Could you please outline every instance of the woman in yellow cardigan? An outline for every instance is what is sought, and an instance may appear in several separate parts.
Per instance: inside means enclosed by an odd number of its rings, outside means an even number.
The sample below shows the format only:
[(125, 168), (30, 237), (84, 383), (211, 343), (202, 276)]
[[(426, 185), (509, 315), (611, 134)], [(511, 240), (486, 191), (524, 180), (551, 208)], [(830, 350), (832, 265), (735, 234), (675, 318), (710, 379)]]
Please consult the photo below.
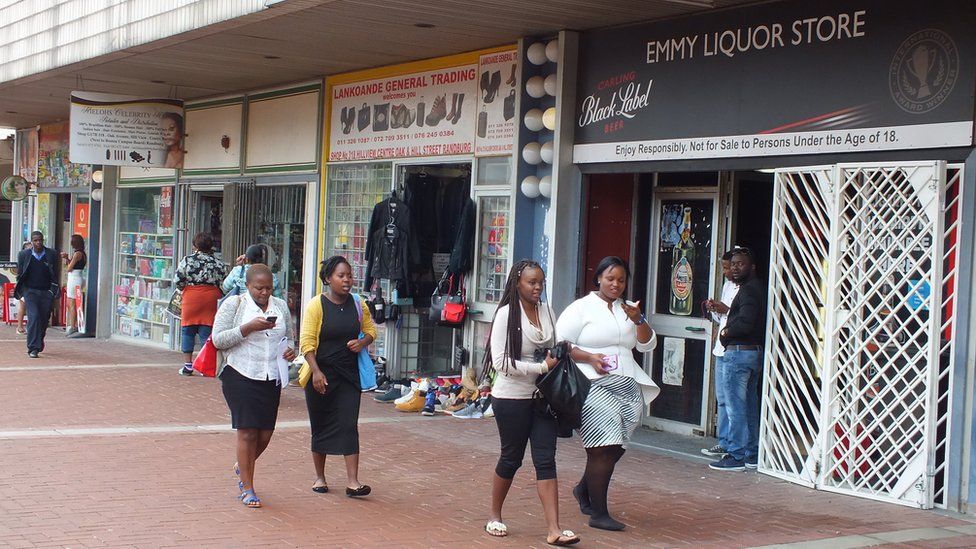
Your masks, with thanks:
[(306, 401), (311, 427), (311, 448), (316, 477), (312, 490), (317, 493), (325, 493), (329, 491), (325, 476), (326, 455), (344, 455), (347, 479), (346, 495), (350, 497), (362, 497), (370, 494), (371, 488), (358, 480), (359, 460), (359, 444), (358, 421), (361, 397), (361, 390), (357, 354), (375, 340), (376, 330), (367, 307), (362, 307), (351, 294), (353, 281), (351, 267), (344, 257), (334, 256), (322, 262), (319, 276), (326, 288), (324, 292), (310, 301), (305, 308), (300, 339), (300, 349), (312, 372), (311, 382), (305, 386)]

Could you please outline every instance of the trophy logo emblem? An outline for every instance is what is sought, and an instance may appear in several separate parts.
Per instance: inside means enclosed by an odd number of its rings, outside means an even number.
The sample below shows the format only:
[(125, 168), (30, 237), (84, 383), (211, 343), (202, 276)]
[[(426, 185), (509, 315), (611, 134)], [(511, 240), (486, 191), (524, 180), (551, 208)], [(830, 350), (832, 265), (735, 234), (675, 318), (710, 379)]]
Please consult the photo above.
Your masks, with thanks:
[(941, 105), (950, 94), (958, 78), (959, 56), (955, 43), (945, 32), (935, 29), (925, 29), (912, 34), (898, 48), (889, 67), (889, 85), (892, 98), (898, 106), (909, 113), (918, 114), (929, 112)]

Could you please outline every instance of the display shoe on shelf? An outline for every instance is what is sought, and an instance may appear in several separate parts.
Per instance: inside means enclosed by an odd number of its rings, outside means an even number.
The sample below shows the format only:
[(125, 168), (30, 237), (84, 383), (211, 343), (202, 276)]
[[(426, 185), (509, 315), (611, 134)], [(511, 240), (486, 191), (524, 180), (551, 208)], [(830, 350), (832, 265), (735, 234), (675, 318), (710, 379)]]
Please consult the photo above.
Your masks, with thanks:
[(410, 390), (402, 395), (401, 397), (394, 399), (394, 403), (398, 405), (409, 401), (413, 399), (415, 395), (419, 392), (415, 390)]
[(447, 113), (446, 100), (446, 94), (441, 95), (436, 97), (430, 110), (425, 119), (426, 126), (435, 126), (446, 117)]
[(405, 402), (394, 405), (398, 411), (405, 412), (419, 412), (424, 408), (426, 400), (425, 396), (418, 392), (413, 392), (411, 398)]
[(480, 419), (483, 415), (478, 404), (476, 403), (471, 403), (461, 410), (457, 411), (453, 413), (453, 417), (464, 419)]
[(374, 400), (378, 402), (388, 403), (394, 401), (402, 396), (402, 392), (401, 388), (394, 386), (385, 393), (374, 397)]
[(437, 403), (437, 392), (432, 390), (428, 392), (426, 396), (424, 405), (421, 411), (421, 415), (426, 416), (433, 416), (435, 411), (435, 406)]
[(448, 414), (452, 414), (461, 410), (462, 410), (468, 406), (468, 404), (462, 401), (457, 401), (457, 402), (449, 404), (443, 407), (442, 411)]

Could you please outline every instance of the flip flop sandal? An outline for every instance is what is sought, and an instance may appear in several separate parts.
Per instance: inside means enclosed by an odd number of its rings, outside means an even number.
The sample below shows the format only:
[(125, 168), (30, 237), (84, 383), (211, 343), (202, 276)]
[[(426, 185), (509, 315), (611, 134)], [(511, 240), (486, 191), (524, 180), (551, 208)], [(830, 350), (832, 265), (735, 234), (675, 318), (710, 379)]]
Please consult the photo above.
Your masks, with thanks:
[(18, 328), (17, 330), (17, 334), (22, 335), (26, 335), (26, 330), (22, 329), (23, 328)]
[(239, 463), (235, 461), (234, 468), (234, 472), (235, 474), (238, 478), (238, 488), (240, 492), (244, 492), (244, 484), (242, 480), (240, 478), (240, 472)]
[(248, 508), (258, 508), (262, 507), (261, 501), (256, 495), (253, 489), (247, 489), (242, 492), (240, 498), (241, 502)]
[(310, 489), (315, 493), (324, 494), (329, 492), (329, 488), (327, 484), (324, 484), (320, 486), (314, 486)]
[(495, 537), (503, 537), (508, 536), (507, 527), (504, 523), (497, 521), (489, 521), (485, 527), (486, 532)]
[(569, 546), (580, 542), (580, 537), (570, 530), (564, 530), (555, 540), (551, 541), (547, 540), (547, 544), (551, 546)]

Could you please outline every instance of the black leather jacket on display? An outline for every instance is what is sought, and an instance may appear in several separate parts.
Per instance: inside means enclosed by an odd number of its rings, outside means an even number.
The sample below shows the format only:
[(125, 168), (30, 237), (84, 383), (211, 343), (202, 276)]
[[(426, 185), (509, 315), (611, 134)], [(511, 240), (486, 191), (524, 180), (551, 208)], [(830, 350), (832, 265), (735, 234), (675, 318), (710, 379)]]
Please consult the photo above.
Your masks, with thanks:
[(364, 286), (368, 291), (376, 279), (387, 279), (393, 281), (408, 281), (411, 262), (416, 262), (417, 255), (415, 242), (411, 237), (410, 207), (401, 200), (391, 197), (381, 202), (374, 207), (369, 226), (365, 252), (367, 263)]

